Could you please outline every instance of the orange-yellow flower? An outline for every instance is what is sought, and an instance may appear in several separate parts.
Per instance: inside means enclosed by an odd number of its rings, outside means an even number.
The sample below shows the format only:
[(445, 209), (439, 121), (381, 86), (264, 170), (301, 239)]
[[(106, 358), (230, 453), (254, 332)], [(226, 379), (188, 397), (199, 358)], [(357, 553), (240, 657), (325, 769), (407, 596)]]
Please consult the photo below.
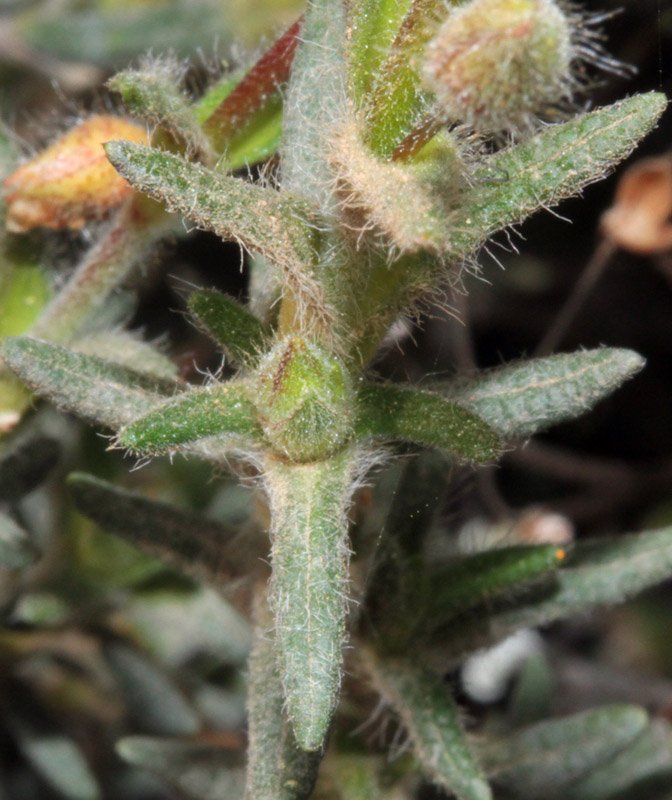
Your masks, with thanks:
[(118, 174), (107, 159), (102, 144), (108, 141), (122, 139), (140, 143), (148, 143), (146, 129), (117, 116), (97, 115), (89, 118), (68, 132), (5, 179), (4, 189), (7, 208), (6, 227), (10, 232), (21, 233), (39, 227), (55, 229), (80, 229), (88, 221), (102, 218), (112, 209), (122, 203), (133, 191), (129, 184)]

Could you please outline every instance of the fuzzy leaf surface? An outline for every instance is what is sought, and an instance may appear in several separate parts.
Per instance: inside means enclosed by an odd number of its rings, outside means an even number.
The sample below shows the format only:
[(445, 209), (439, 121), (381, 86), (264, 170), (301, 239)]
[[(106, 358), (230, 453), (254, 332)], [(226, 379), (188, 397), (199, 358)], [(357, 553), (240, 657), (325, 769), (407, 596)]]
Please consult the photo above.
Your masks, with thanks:
[(261, 613), (257, 613), (259, 626), (249, 661), (248, 690), (248, 716), (249, 740), (246, 800), (307, 800), (313, 790), (321, 757), (320, 752), (307, 752), (299, 748), (288, 720), (284, 712), (284, 694), (278, 665), (276, 640), (271, 630), (272, 622), (264, 602), (260, 601)]
[(666, 579), (672, 574), (672, 527), (655, 531), (609, 539), (584, 540), (576, 545), (567, 558), (566, 564), (557, 574), (557, 579), (552, 591), (530, 599), (519, 606), (502, 610), (492, 616), (493, 631), (498, 635), (523, 627), (546, 624), (592, 608), (621, 602)]
[(274, 616), (280, 670), (286, 701), (286, 708), (299, 746), (308, 751), (319, 750), (322, 746), (337, 699), (340, 686), (345, 628), (348, 556), (346, 511), (354, 470), (354, 454), (348, 449), (326, 460), (305, 464), (291, 464), (272, 459), (267, 460), (265, 477), (271, 512), (272, 566), (269, 601)]
[(482, 417), (503, 437), (528, 437), (540, 430), (586, 412), (642, 368), (645, 362), (638, 354), (630, 350), (615, 348), (601, 348), (509, 364), (433, 387), (447, 398), (467, 408)]
[(477, 415), (434, 393), (388, 384), (376, 384), (370, 383), (363, 386), (358, 395), (358, 407), (357, 436), (361, 439), (382, 439), (390, 441), (399, 440), (420, 445), (444, 449), (459, 458), (476, 463), (493, 460), (500, 451), (500, 440), (494, 430)]
[(493, 781), (506, 787), (518, 797), (567, 797), (566, 790), (569, 784), (599, 768), (633, 742), (645, 729), (648, 723), (646, 712), (639, 707), (614, 705), (578, 713), (570, 717), (541, 722), (517, 732), (509, 733), (505, 739), (487, 743), (478, 748), (485, 769)]
[(231, 544), (236, 532), (220, 524), (122, 489), (85, 473), (73, 473), (68, 476), (68, 485), (77, 509), (93, 520), (105, 530), (117, 535), (134, 545), (147, 555), (160, 559), (169, 567), (195, 579), (204, 579), (220, 589), (239, 574), (240, 560)]
[(223, 293), (213, 290), (202, 290), (193, 293), (188, 300), (188, 308), (204, 331), (213, 337), (235, 364), (244, 365), (254, 362), (266, 347), (269, 337), (268, 332), (264, 325), (240, 303)]
[(114, 364), (145, 376), (150, 380), (176, 382), (179, 378), (177, 365), (150, 343), (141, 340), (129, 332), (116, 330), (99, 333), (92, 333), (84, 337), (75, 339), (71, 347), (78, 352), (99, 358), (109, 363)]
[(225, 798), (241, 798), (244, 792), (245, 778), (241, 754), (223, 745), (216, 745), (206, 741), (144, 736), (132, 736), (121, 739), (117, 745), (117, 752), (126, 762), (147, 770), (178, 792), (187, 800), (221, 800)]
[(92, 422), (115, 429), (145, 413), (163, 399), (166, 392), (174, 391), (179, 384), (151, 379), (132, 371), (109, 363), (98, 358), (73, 352), (61, 346), (26, 337), (11, 337), (6, 340), (2, 352), (5, 362), (33, 391), (45, 397), (59, 407), (77, 414)]
[(493, 797), (485, 775), (481, 769), (467, 739), (460, 718), (460, 712), (444, 684), (421, 664), (410, 660), (380, 659), (368, 652), (366, 662), (376, 687), (399, 715), (406, 728), (413, 746), (413, 750), (428, 777), (461, 800), (489, 800)]
[(153, 148), (117, 141), (106, 144), (108, 158), (122, 175), (137, 189), (163, 204), (171, 211), (178, 211), (204, 229), (213, 231), (224, 239), (234, 239), (250, 250), (257, 252), (290, 272), (300, 271), (313, 260), (311, 234), (306, 222), (310, 214), (310, 208), (301, 201), (243, 180), (208, 170), (177, 155)]
[(564, 199), (577, 194), (586, 186), (604, 177), (609, 170), (631, 152), (639, 141), (653, 128), (667, 105), (667, 99), (659, 92), (638, 95), (586, 114), (562, 124), (550, 126), (529, 140), (491, 156), (486, 164), (475, 171), (475, 187), (463, 197), (453, 222), (454, 232), (452, 251), (456, 257), (467, 255), (492, 234), (506, 226), (518, 223), (538, 209), (555, 205)]
[(249, 398), (249, 387), (243, 381), (232, 381), (207, 387), (192, 389), (157, 406), (147, 414), (135, 420), (120, 431), (116, 441), (117, 446), (139, 453), (159, 454), (180, 446), (211, 436), (225, 436), (242, 443), (258, 443), (262, 436), (261, 429), (256, 420), (256, 412)]

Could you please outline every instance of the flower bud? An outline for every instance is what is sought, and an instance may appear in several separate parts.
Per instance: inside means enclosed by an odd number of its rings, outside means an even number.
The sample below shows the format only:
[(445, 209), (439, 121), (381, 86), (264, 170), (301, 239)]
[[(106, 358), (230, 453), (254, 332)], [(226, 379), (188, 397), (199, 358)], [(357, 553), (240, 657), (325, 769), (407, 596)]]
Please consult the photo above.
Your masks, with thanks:
[(427, 86), (435, 93), (438, 105), (450, 121), (464, 122), (480, 133), (494, 134), (528, 127), (535, 116), (567, 97), (572, 81), (570, 71), (573, 53), (572, 32), (569, 19), (553, 0), (473, 0), (466, 5), (453, 10), (427, 48), (423, 70)]
[(124, 139), (139, 143), (147, 143), (147, 134), (144, 128), (118, 117), (107, 115), (97, 115), (89, 118), (62, 136), (49, 147), (21, 166), (4, 180), (4, 189), (7, 208), (6, 224), (8, 231), (22, 233), (37, 227), (56, 229), (80, 229), (88, 220), (99, 219), (129, 196), (134, 191), (108, 161), (102, 145), (109, 140)]
[(302, 462), (322, 459), (341, 449), (350, 437), (352, 430), (351, 412), (353, 399), (353, 392), (349, 376), (339, 360), (324, 352), (320, 347), (297, 336), (290, 336), (278, 344), (259, 365), (255, 400), (260, 422), (269, 441), (279, 454), (293, 461)]

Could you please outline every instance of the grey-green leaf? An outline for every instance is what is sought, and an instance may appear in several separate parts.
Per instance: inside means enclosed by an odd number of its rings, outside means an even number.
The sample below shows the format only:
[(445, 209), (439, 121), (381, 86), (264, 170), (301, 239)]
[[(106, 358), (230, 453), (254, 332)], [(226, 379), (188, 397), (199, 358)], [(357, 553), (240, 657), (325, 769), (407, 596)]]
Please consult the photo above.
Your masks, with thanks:
[(117, 428), (145, 413), (162, 400), (165, 392), (174, 390), (179, 385), (173, 382), (158, 381), (94, 357), (74, 352), (61, 346), (27, 337), (9, 337), (4, 343), (2, 355), (8, 366), (35, 392), (45, 397), (64, 410), (73, 412), (95, 423), (112, 428)]
[(327, 460), (304, 464), (294, 464), (267, 459), (265, 477), (271, 512), (272, 564), (273, 569), (270, 587), (270, 605), (274, 615), (280, 669), (286, 701), (286, 708), (299, 746), (308, 751), (318, 750), (322, 747), (337, 699), (340, 687), (345, 626), (348, 558), (346, 507), (351, 492), (356, 455), (347, 449)]
[(550, 126), (529, 140), (497, 153), (475, 172), (473, 188), (463, 196), (454, 220), (453, 252), (455, 256), (466, 255), (496, 231), (522, 221), (536, 210), (553, 205), (580, 192), (585, 186), (604, 177), (609, 170), (632, 151), (640, 139), (652, 129), (665, 109), (667, 101), (663, 94), (650, 92), (632, 97), (609, 106), (580, 116), (563, 124)]
[(408, 659), (383, 659), (370, 652), (365, 655), (365, 663), (376, 687), (399, 715), (407, 730), (415, 753), (428, 777), (461, 800), (491, 800), (492, 794), (486, 778), (468, 741), (460, 719), (460, 713), (446, 686), (419, 661)]
[(21, 438), (11, 443), (0, 456), (0, 501), (9, 502), (14, 502), (40, 485), (57, 463), (60, 455), (60, 447), (56, 441), (46, 436), (36, 435)]
[(27, 566), (34, 561), (38, 554), (37, 549), (28, 533), (9, 516), (0, 512), (0, 569), (20, 569)]
[(615, 538), (604, 538), (579, 542), (571, 552), (564, 568), (556, 572), (556, 581), (552, 590), (530, 598), (519, 606), (501, 610), (491, 617), (491, 630), (496, 637), (522, 627), (545, 624), (597, 606), (619, 603), (664, 580), (672, 575), (672, 528), (668, 527), (660, 530)]
[(247, 708), (249, 745), (248, 754), (246, 800), (307, 800), (314, 786), (321, 757), (320, 752), (306, 752), (298, 747), (293, 731), (284, 711), (284, 693), (279, 669), (277, 647), (268, 610), (263, 599), (259, 597), (256, 612), (257, 627), (255, 639), (249, 662)]
[(382, 439), (390, 441), (399, 440), (426, 446), (442, 448), (459, 458), (476, 463), (493, 460), (499, 453), (500, 441), (496, 432), (476, 414), (469, 411), (435, 393), (389, 384), (364, 384), (358, 395), (358, 411), (357, 434), (360, 439)]
[(200, 728), (200, 722), (195, 712), (184, 696), (169, 680), (159, 668), (142, 655), (121, 642), (109, 642), (103, 647), (104, 655), (118, 681), (127, 704), (129, 715), (144, 730), (151, 733), (176, 736), (193, 734)]
[(636, 706), (618, 706), (614, 705), (583, 712), (565, 718), (541, 722), (499, 740), (484, 743), (478, 749), (486, 771), (495, 783), (504, 786), (519, 798), (565, 797), (568, 785), (603, 765), (629, 745), (644, 731), (648, 723), (646, 712)]
[(84, 338), (78, 338), (73, 341), (72, 347), (75, 351), (96, 357), (145, 376), (151, 380), (176, 384), (178, 380), (178, 366), (165, 355), (155, 346), (126, 331), (115, 330), (102, 333), (90, 333)]
[(448, 399), (463, 406), (482, 417), (503, 437), (527, 437), (540, 430), (586, 412), (644, 366), (644, 359), (633, 351), (619, 348), (601, 348), (512, 363), (497, 368), (461, 378), (433, 387)]
[(234, 299), (216, 290), (202, 290), (193, 293), (188, 299), (188, 308), (204, 331), (212, 336), (234, 363), (238, 365), (253, 364), (268, 343), (269, 332), (260, 320)]
[(207, 581), (220, 590), (240, 573), (241, 563), (239, 548), (232, 546), (235, 532), (218, 523), (122, 489), (85, 473), (73, 473), (68, 476), (68, 485), (77, 509), (92, 519), (104, 529), (121, 537), (137, 547), (147, 555), (158, 558), (168, 566), (190, 577)]
[(118, 754), (129, 763), (147, 770), (180, 793), (187, 800), (221, 800), (225, 798), (241, 798), (244, 792), (245, 778), (241, 753), (203, 741), (140, 736), (132, 736), (120, 740), (117, 745)]
[(192, 389), (157, 406), (147, 414), (135, 420), (120, 431), (116, 441), (117, 446), (139, 453), (158, 454), (212, 436), (225, 436), (235, 443), (252, 446), (261, 442), (262, 432), (256, 418), (256, 412), (249, 396), (249, 387), (243, 381), (231, 381), (207, 387)]
[(300, 200), (240, 179), (209, 170), (172, 153), (123, 141), (108, 142), (105, 148), (109, 159), (116, 168), (135, 188), (162, 203), (171, 211), (178, 211), (204, 229), (211, 230), (223, 238), (236, 240), (250, 250), (260, 253), (292, 276), (302, 272), (314, 259), (312, 240), (313, 235), (307, 221), (311, 215), (309, 206)]

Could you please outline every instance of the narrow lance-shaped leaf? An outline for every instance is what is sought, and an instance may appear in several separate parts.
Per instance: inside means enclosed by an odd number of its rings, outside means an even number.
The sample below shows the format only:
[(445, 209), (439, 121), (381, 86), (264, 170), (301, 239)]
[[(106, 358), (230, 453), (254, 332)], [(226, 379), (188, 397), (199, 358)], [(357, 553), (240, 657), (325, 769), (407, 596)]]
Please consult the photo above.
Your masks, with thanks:
[(195, 113), (184, 94), (179, 89), (180, 76), (178, 64), (167, 61), (152, 63), (143, 69), (129, 69), (118, 73), (109, 80), (107, 86), (120, 94), (124, 104), (130, 113), (155, 125), (159, 125), (184, 144), (189, 155), (206, 163), (212, 162), (214, 155), (209, 142), (198, 122)]
[(247, 774), (246, 800), (306, 800), (311, 795), (322, 754), (300, 750), (284, 710), (285, 703), (278, 662), (277, 645), (272, 630), (272, 621), (264, 598), (258, 598), (256, 610), (256, 634), (248, 665), (248, 734), (249, 740)]
[(178, 383), (179, 369), (176, 363), (172, 361), (153, 345), (138, 338), (129, 332), (116, 330), (99, 333), (92, 333), (84, 337), (75, 339), (71, 345), (73, 350), (95, 357), (145, 376), (149, 379)]
[(207, 230), (211, 230), (226, 239), (235, 239), (248, 249), (258, 252), (283, 269), (289, 277), (301, 275), (304, 281), (313, 259), (312, 233), (307, 221), (310, 216), (310, 210), (307, 204), (297, 199), (243, 180), (211, 171), (171, 153), (126, 142), (117, 141), (106, 144), (107, 155), (118, 170), (133, 186), (167, 206), (168, 210), (180, 212)]
[(269, 602), (274, 615), (279, 663), (288, 714), (299, 746), (306, 750), (319, 750), (323, 744), (340, 689), (347, 594), (347, 573), (348, 555), (346, 509), (352, 487), (355, 454), (347, 449), (327, 460), (303, 464), (286, 463), (273, 459), (267, 459), (265, 476), (271, 511), (272, 571)]
[(158, 454), (210, 436), (226, 436), (242, 444), (258, 444), (262, 437), (261, 429), (256, 419), (256, 412), (249, 398), (249, 386), (241, 381), (232, 381), (207, 387), (192, 389), (173, 399), (164, 402), (145, 415), (135, 420), (120, 431), (116, 441), (117, 446), (139, 453)]
[(586, 411), (639, 371), (644, 365), (644, 360), (633, 351), (613, 348), (591, 350), (514, 363), (434, 386), (444, 396), (478, 414), (485, 420), (503, 437), (527, 437), (544, 428), (575, 417)]
[(27, 566), (35, 560), (38, 554), (37, 548), (26, 531), (22, 528), (9, 516), (0, 512), (0, 569), (20, 569)]
[(565, 567), (558, 572), (554, 590), (531, 599), (517, 607), (502, 610), (492, 616), (491, 625), (493, 634), (498, 637), (518, 628), (546, 624), (594, 607), (621, 602), (669, 577), (672, 572), (672, 527), (656, 531), (610, 539), (598, 539), (579, 542), (569, 555)]
[(229, 296), (214, 290), (203, 290), (192, 293), (188, 301), (188, 308), (202, 328), (216, 340), (235, 364), (242, 365), (253, 364), (268, 343), (269, 333), (263, 323), (242, 305)]
[(376, 688), (398, 713), (409, 735), (414, 751), (428, 777), (461, 800), (491, 800), (492, 794), (486, 778), (470, 746), (461, 722), (459, 710), (444, 684), (421, 664), (407, 659), (382, 659), (370, 652), (365, 656), (365, 663)]
[(187, 800), (221, 800), (225, 798), (242, 798), (245, 785), (245, 779), (241, 753), (227, 745), (226, 741), (216, 745), (210, 741), (142, 736), (132, 736), (121, 739), (117, 745), (117, 753), (128, 763), (147, 770), (174, 789)]
[(435, 627), (462, 612), (497, 598), (526, 590), (531, 583), (555, 574), (567, 555), (565, 550), (551, 545), (529, 545), (495, 549), (463, 557), (440, 569), (433, 570), (428, 577), (426, 588), (426, 624)]
[(550, 126), (531, 139), (495, 154), (476, 171), (474, 188), (463, 196), (453, 221), (454, 231), (451, 255), (458, 257), (469, 253), (489, 236), (506, 226), (518, 223), (538, 209), (555, 205), (565, 198), (575, 195), (587, 185), (604, 177), (608, 170), (630, 153), (641, 138), (653, 128), (667, 105), (665, 95), (647, 92), (578, 117), (563, 124)]
[(617, 705), (581, 712), (570, 717), (538, 723), (521, 731), (508, 734), (506, 738), (485, 743), (477, 749), (485, 769), (493, 781), (506, 787), (518, 797), (568, 797), (567, 788), (573, 782), (603, 765), (629, 745), (644, 731), (648, 723), (646, 712), (638, 707)]
[(404, 256), (392, 264), (385, 258), (372, 261), (369, 269), (352, 274), (352, 297), (367, 297), (366, 309), (351, 308), (353, 300), (334, 298), (332, 302), (348, 316), (362, 319), (352, 346), (357, 361), (364, 364), (370, 358), (394, 319), (418, 301), (433, 286), (446, 278), (446, 257), (450, 265), (460, 262), (498, 230), (519, 222), (538, 209), (546, 208), (581, 191), (583, 187), (602, 178), (607, 171), (631, 152), (639, 140), (651, 130), (665, 108), (666, 100), (662, 94), (649, 93), (640, 95), (579, 117), (566, 123), (547, 127), (532, 139), (494, 155), (473, 177), (477, 184), (465, 191), (451, 216), (452, 236), (443, 258), (425, 253)]
[(32, 390), (48, 399), (62, 409), (73, 412), (92, 422), (115, 429), (145, 413), (163, 399), (166, 393), (179, 389), (179, 383), (153, 380), (127, 369), (111, 364), (100, 359), (71, 351), (61, 346), (26, 337), (12, 337), (7, 339), (2, 350), (2, 356), (7, 364)]
[(405, 441), (426, 446), (442, 448), (458, 458), (477, 463), (494, 459), (500, 450), (500, 440), (494, 430), (478, 416), (436, 394), (415, 389), (387, 384), (364, 384), (358, 395), (357, 437), (364, 440), (368, 438)]
[(188, 576), (207, 581), (220, 590), (226, 589), (226, 584), (240, 574), (241, 561), (237, 548), (231, 546), (235, 532), (216, 522), (143, 497), (83, 473), (72, 473), (68, 478), (68, 485), (78, 510), (93, 520), (105, 530), (120, 536), (150, 556), (158, 558), (168, 566)]
[(60, 450), (58, 442), (46, 436), (39, 435), (25, 437), (11, 443), (0, 456), (0, 501), (9, 502), (14, 502), (37, 487), (43, 482), (59, 460)]

